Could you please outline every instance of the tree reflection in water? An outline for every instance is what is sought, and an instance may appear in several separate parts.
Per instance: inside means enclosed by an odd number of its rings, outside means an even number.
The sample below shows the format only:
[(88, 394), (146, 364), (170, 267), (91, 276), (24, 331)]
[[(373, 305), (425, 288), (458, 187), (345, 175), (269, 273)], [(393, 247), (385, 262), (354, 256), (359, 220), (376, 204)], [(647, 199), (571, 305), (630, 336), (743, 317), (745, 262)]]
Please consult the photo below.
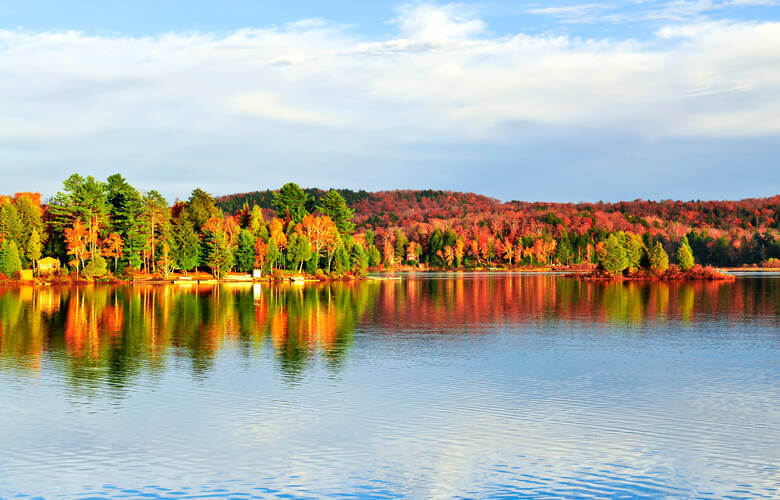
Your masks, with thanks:
[(215, 286), (108, 286), (62, 287), (48, 286), (0, 288), (0, 369), (21, 369), (36, 373), (44, 364), (62, 372), (75, 386), (86, 389), (106, 385), (121, 390), (138, 374), (158, 374), (174, 359), (186, 359), (196, 377), (207, 377), (222, 349), (234, 349), (249, 359), (266, 346), (272, 346), (280, 371), (289, 382), (297, 382), (311, 364), (321, 359), (334, 374), (341, 369), (358, 327), (369, 334), (379, 332), (478, 333), (486, 327), (507, 326), (523, 331), (521, 326), (550, 320), (578, 323), (612, 323), (637, 326), (648, 320), (694, 322), (701, 316), (720, 315), (726, 320), (749, 316), (758, 319), (776, 316), (780, 307), (780, 279), (739, 279), (734, 282), (596, 283), (548, 275), (523, 276), (515, 274), (477, 277), (458, 273), (433, 279), (412, 277), (404, 280), (280, 286), (242, 284)]

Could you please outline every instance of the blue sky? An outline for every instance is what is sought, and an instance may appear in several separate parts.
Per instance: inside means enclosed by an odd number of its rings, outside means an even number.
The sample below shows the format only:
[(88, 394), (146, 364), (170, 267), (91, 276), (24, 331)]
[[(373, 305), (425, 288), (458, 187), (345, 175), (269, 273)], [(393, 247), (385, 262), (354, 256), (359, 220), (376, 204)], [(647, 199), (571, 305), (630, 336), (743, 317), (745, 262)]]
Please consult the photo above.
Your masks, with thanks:
[(780, 192), (776, 173), (780, 159), (780, 2), (772, 0), (573, 2), (479, 2), (475, 3), (319, 2), (76, 1), (5, 1), (0, 6), (0, 125), (0, 164), (9, 177), (3, 191), (39, 190), (50, 196), (73, 170), (104, 177), (117, 170), (144, 189), (158, 189), (172, 199), (185, 196), (197, 184), (217, 194), (277, 187), (288, 179), (307, 186), (377, 189), (436, 188), (478, 192), (504, 199), (569, 201), (647, 198), (717, 199), (772, 195)]

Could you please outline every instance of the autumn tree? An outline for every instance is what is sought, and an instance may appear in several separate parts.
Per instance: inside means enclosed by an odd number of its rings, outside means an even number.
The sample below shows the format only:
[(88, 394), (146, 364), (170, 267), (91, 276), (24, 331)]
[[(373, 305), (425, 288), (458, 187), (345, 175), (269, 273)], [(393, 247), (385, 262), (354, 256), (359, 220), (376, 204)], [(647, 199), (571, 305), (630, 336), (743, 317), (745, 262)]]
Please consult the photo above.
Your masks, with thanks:
[(124, 244), (119, 233), (115, 232), (111, 232), (102, 242), (102, 256), (114, 259), (113, 260), (113, 270), (117, 272), (119, 259), (123, 257), (123, 252)]
[(168, 242), (164, 241), (161, 245), (161, 249), (160, 256), (157, 262), (157, 267), (162, 274), (165, 279), (167, 279), (174, 269), (176, 264), (170, 250), (170, 246)]
[(85, 268), (85, 258), (88, 252), (89, 238), (89, 233), (87, 229), (82, 223), (79, 217), (73, 223), (72, 227), (64, 229), (64, 234), (65, 240), (67, 247), (67, 254), (73, 256), (76, 264), (77, 272), (79, 267)]
[(296, 232), (305, 236), (311, 244), (314, 258), (318, 260), (325, 250), (326, 254), (335, 244), (338, 237), (338, 228), (329, 216), (323, 216), (317, 217), (308, 213), (296, 227)]

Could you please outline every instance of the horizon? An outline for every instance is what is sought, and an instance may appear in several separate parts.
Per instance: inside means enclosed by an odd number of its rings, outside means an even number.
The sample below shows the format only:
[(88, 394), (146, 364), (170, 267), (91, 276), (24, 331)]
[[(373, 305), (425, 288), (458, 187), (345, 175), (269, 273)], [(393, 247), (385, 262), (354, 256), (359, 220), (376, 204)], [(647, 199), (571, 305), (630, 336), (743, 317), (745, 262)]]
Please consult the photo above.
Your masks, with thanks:
[(738, 199), (773, 196), (779, 191), (774, 172), (780, 153), (780, 2), (763, 0), (688, 2), (661, 1), (578, 4), (561, 0), (548, 5), (494, 1), (471, 3), (381, 2), (356, 6), (346, 2), (300, 2), (290, 6), (194, 2), (79, 3), (43, 2), (34, 6), (15, 0), (0, 8), (0, 69), (8, 76), (1, 84), (0, 152), (17, 190), (56, 193), (63, 169), (104, 177), (115, 170), (123, 171), (131, 183), (153, 187), (169, 198), (186, 197), (188, 185), (208, 185), (215, 194), (247, 191), (246, 186), (279, 186), (288, 178), (306, 179), (305, 184), (372, 190), (436, 188), (479, 193), (498, 199), (583, 200), (678, 199)]

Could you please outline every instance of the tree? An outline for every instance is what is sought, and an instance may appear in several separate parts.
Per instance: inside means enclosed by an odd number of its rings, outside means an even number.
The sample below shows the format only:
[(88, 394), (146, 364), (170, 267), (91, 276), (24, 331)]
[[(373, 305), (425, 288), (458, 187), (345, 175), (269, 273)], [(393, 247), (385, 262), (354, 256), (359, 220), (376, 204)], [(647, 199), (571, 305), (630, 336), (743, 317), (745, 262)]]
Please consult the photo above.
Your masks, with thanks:
[(663, 274), (669, 267), (669, 258), (667, 253), (660, 242), (656, 242), (649, 253), (650, 269), (657, 275)]
[(4, 241), (7, 240), (14, 241), (18, 246), (24, 239), (24, 230), (17, 209), (10, 203), (4, 203), (0, 208), (0, 240)]
[(366, 274), (369, 263), (369, 256), (362, 246), (356, 243), (352, 247), (350, 250), (350, 265), (352, 270), (362, 276)]
[(142, 200), (142, 210), (140, 218), (144, 223), (144, 234), (145, 240), (144, 255), (149, 257), (144, 259), (144, 266), (148, 272), (156, 272), (156, 252), (159, 241), (167, 239), (166, 237), (169, 231), (170, 212), (166, 201), (159, 192), (152, 190)]
[(207, 231), (207, 266), (211, 269), (214, 276), (219, 279), (223, 278), (230, 268), (233, 257), (230, 247), (229, 248), (227, 237), (223, 230)]
[(354, 210), (348, 207), (344, 198), (338, 191), (332, 189), (320, 200), (320, 204), (317, 208), (321, 214), (330, 217), (338, 229), (341, 234), (348, 235), (352, 235), (355, 229), (355, 225), (352, 221), (354, 214)]
[(295, 223), (301, 222), (304, 216), (308, 213), (307, 206), (309, 204), (310, 198), (296, 183), (287, 183), (282, 187), (278, 193), (274, 193), (272, 205), (275, 210), (278, 217), (284, 219), (288, 217)]
[(265, 223), (263, 214), (262, 210), (259, 206), (255, 204), (252, 208), (249, 217), (249, 229), (256, 235), (258, 235), (261, 227), (263, 227)]
[(370, 267), (378, 267), (381, 262), (381, 254), (375, 245), (370, 245), (368, 249), (368, 262)]
[(305, 236), (311, 244), (315, 259), (319, 260), (323, 250), (328, 251), (334, 246), (338, 236), (338, 230), (335, 224), (329, 216), (316, 217), (308, 213), (296, 227), (296, 232)]
[(294, 233), (290, 236), (287, 248), (288, 260), (298, 268), (298, 272), (302, 271), (303, 262), (308, 260), (312, 257), (311, 244), (304, 234)]
[(192, 223), (189, 219), (189, 215), (184, 211), (174, 220), (172, 232), (172, 257), (176, 263), (177, 267), (186, 273), (196, 268), (198, 264), (201, 247), (201, 240), (196, 232)]
[(160, 257), (157, 263), (157, 267), (163, 275), (166, 280), (175, 268), (175, 261), (172, 257), (170, 249), (170, 246), (167, 241), (162, 243)]
[(262, 272), (263, 268), (264, 268), (268, 252), (268, 245), (260, 236), (256, 239), (254, 251), (255, 253), (254, 266)]
[(115, 174), (108, 177), (106, 186), (107, 194), (107, 200), (111, 220), (110, 231), (119, 235), (123, 246), (119, 259), (115, 259), (114, 271), (118, 271), (120, 261), (123, 267), (128, 266), (133, 269), (140, 269), (142, 262), (142, 256), (146, 240), (144, 234), (144, 226), (142, 218), (143, 206), (143, 200), (139, 191), (128, 183), (121, 175)]
[(67, 255), (73, 255), (76, 264), (77, 272), (80, 265), (83, 269), (85, 265), (85, 259), (88, 251), (89, 239), (89, 233), (86, 227), (82, 224), (81, 219), (77, 218), (73, 223), (72, 227), (64, 229), (64, 235), (67, 248)]
[(555, 261), (560, 264), (567, 265), (571, 264), (573, 258), (574, 252), (571, 241), (567, 235), (563, 235), (557, 244), (554, 256)]
[(104, 258), (101, 255), (97, 254), (92, 256), (87, 265), (85, 266), (83, 271), (84, 275), (91, 278), (104, 276), (107, 272), (107, 264)]
[(633, 233), (622, 233), (623, 245), (626, 249), (626, 256), (628, 259), (628, 268), (637, 269), (642, 261), (642, 257), (645, 252), (645, 245), (642, 241), (642, 237)]
[(250, 272), (253, 270), (255, 262), (255, 249), (256, 237), (251, 230), (244, 229), (239, 233), (238, 240), (238, 244), (235, 253), (236, 266), (239, 271), (246, 272)]
[(597, 251), (599, 263), (604, 270), (613, 275), (619, 274), (628, 267), (629, 263), (626, 249), (618, 236), (611, 234), (600, 246)]
[(45, 235), (43, 231), (42, 211), (40, 203), (40, 195), (32, 193), (16, 193), (14, 201), (14, 205), (17, 211), (22, 230), (22, 239), (19, 243), (23, 243), (31, 238), (33, 232), (37, 232), (39, 243), (42, 249), (42, 240)]
[(114, 265), (113, 268), (116, 273), (118, 266), (118, 259), (122, 258), (123, 254), (123, 242), (119, 233), (113, 232), (106, 237), (103, 241), (102, 255), (105, 257), (113, 258)]
[(34, 268), (36, 263), (42, 256), (42, 247), (40, 235), (36, 229), (33, 229), (27, 242), (25, 254), (27, 258), (31, 263)]
[(679, 266), (682, 271), (687, 271), (694, 267), (695, 262), (692, 251), (690, 246), (686, 237), (683, 237), (679, 248), (677, 252), (677, 262)]
[(221, 217), (221, 210), (216, 206), (214, 198), (208, 193), (200, 188), (196, 188), (192, 192), (186, 206), (187, 214), (196, 231), (200, 231), (208, 220), (213, 217)]
[(6, 276), (11, 277), (18, 271), (22, 270), (22, 265), (17, 246), (15, 241), (9, 239), (3, 241), (0, 247), (0, 273)]
[(55, 194), (48, 208), (50, 216), (48, 224), (54, 234), (63, 234), (67, 227), (72, 227), (76, 219), (80, 219), (88, 234), (90, 251), (95, 253), (100, 230), (106, 229), (109, 218), (109, 208), (107, 186), (90, 175), (84, 178), (77, 174), (73, 174), (63, 182), (63, 190)]

